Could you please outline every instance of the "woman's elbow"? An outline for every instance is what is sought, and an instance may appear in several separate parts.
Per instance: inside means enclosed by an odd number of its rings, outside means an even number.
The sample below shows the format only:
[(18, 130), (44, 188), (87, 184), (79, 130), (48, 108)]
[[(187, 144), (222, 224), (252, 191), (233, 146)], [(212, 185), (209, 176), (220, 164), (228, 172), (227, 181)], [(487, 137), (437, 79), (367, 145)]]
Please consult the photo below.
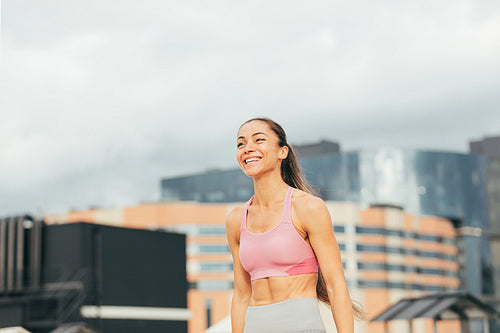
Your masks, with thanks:
[(331, 295), (336, 297), (337, 298), (345, 296), (349, 297), (349, 293), (346, 285), (345, 280), (337, 281), (333, 281), (332, 279), (328, 279), (326, 280), (325, 281), (325, 285), (328, 295)]
[(237, 289), (235, 288), (233, 292), (233, 296), (232, 299), (233, 303), (240, 303), (247, 304), (250, 302), (251, 294), (251, 290), (241, 289)]

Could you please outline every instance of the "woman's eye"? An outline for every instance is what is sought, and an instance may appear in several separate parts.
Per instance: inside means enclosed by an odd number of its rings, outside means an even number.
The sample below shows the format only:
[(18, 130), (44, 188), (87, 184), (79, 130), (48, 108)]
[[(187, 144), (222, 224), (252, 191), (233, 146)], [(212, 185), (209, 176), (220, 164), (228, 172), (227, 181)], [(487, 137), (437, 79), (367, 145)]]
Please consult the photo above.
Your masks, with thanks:
[(257, 137), (256, 142), (264, 141), (266, 140), (262, 138), (258, 138)]
[(239, 148), (239, 147), (243, 146), (243, 143), (239, 142), (241, 143), (237, 143), (237, 147)]

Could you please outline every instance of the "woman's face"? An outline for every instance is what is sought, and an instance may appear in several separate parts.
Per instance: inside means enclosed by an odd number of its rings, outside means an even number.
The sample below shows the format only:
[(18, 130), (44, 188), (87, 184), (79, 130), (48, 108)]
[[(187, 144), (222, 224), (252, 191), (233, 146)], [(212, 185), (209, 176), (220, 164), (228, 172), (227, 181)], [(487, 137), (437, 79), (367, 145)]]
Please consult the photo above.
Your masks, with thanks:
[(254, 177), (281, 167), (281, 161), (287, 157), (288, 151), (288, 147), (279, 147), (279, 139), (277, 135), (269, 126), (266, 122), (255, 120), (243, 125), (238, 132), (237, 139), (237, 160), (241, 169), (247, 176)]

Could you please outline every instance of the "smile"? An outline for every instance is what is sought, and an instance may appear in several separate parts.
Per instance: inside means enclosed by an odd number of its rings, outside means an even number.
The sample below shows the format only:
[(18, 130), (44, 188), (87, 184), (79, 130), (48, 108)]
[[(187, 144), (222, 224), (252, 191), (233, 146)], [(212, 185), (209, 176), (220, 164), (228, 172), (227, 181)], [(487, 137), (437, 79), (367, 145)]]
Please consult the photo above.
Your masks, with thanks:
[(256, 162), (260, 160), (262, 158), (250, 157), (252, 158), (248, 158), (244, 160), (245, 164), (248, 164)]

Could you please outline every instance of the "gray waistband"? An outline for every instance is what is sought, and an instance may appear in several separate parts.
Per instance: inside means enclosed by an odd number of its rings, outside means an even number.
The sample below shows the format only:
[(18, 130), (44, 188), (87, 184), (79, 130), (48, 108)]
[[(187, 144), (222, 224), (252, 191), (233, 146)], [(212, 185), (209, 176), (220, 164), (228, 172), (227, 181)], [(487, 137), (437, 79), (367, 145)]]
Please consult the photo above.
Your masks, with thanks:
[(260, 333), (264, 332), (271, 333), (296, 333), (301, 332), (306, 333), (322, 333), (326, 332), (319, 311), (317, 298), (297, 298), (271, 304), (258, 306), (248, 306), (245, 322), (245, 333)]

